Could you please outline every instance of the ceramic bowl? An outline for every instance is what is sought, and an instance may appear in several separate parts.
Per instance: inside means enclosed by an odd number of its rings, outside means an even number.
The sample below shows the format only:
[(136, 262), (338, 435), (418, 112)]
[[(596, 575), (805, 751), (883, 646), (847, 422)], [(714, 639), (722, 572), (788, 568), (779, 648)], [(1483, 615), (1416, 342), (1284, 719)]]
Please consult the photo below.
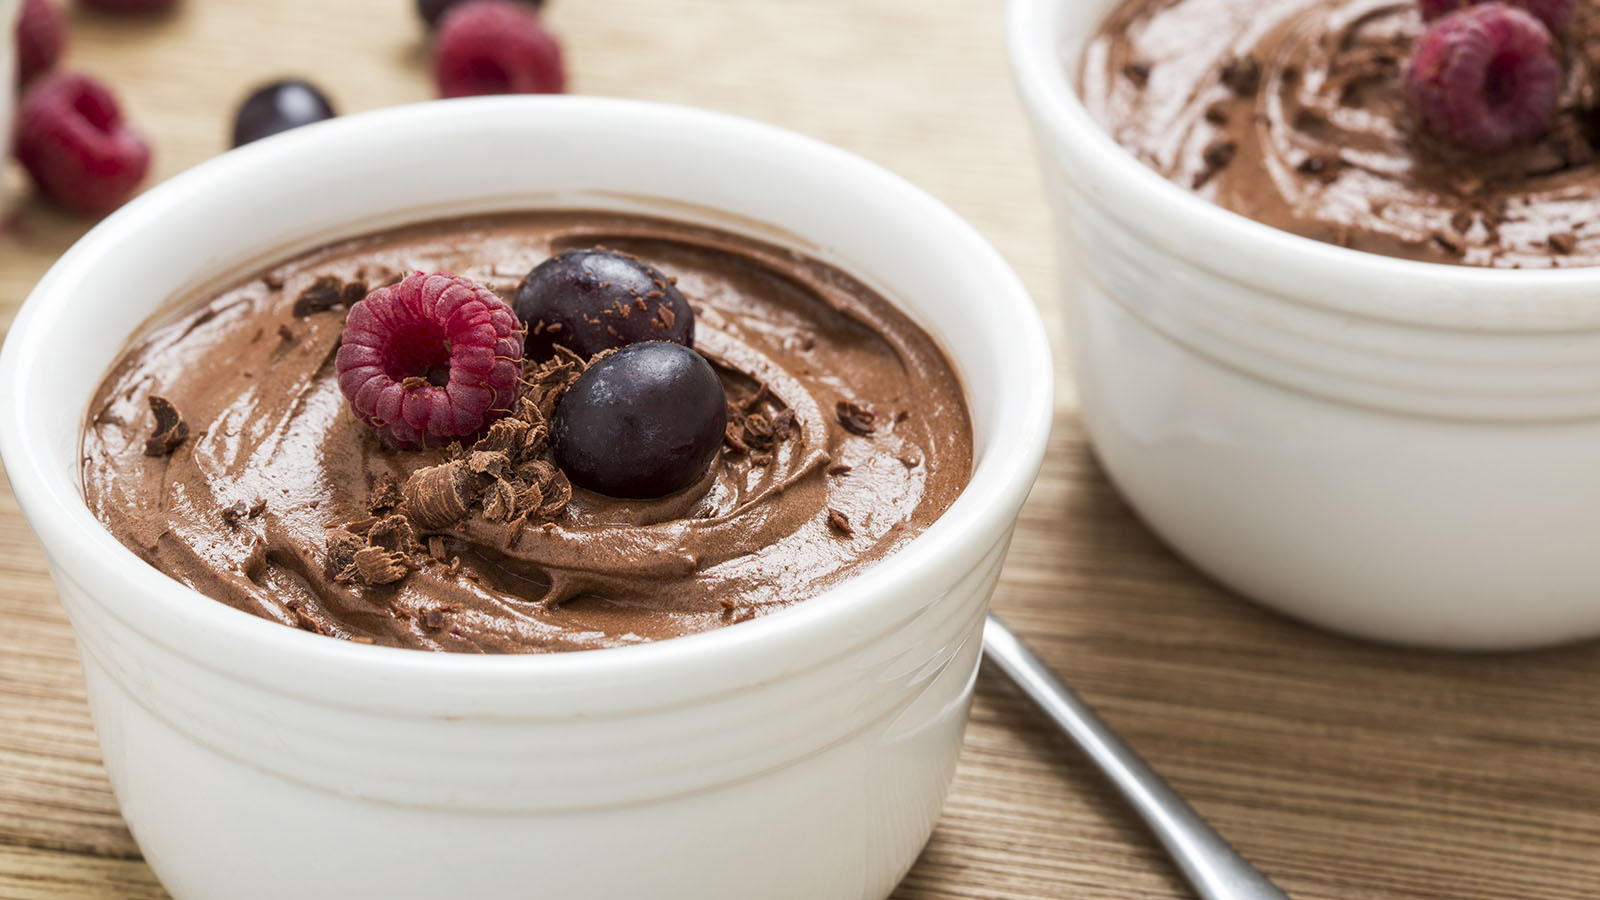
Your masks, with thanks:
[(1221, 209), (1154, 173), (1121, 148), (1089, 116), (1074, 89), (1080, 53), (1117, 0), (1010, 0), (1007, 37), (1016, 83), (1036, 133), (1039, 160), (1057, 223), (1057, 245), (1070, 323), (1069, 345), (1088, 432), (1110, 476), (1143, 518), (1179, 553), (1238, 593), (1307, 622), (1365, 638), (1443, 648), (1512, 650), (1600, 636), (1600, 464), (1600, 269), (1506, 271), (1415, 262), (1362, 253), (1288, 234)]
[[(177, 900), (278, 900), (282, 898), (876, 898), (888, 895), (929, 836), (953, 771), (978, 663), (983, 616), (1020, 508), (1041, 462), (1051, 416), (1051, 363), (1038, 316), (1026, 292), (993, 249), (948, 209), (895, 176), (844, 152), (772, 127), (691, 109), (594, 98), (526, 97), (446, 101), (346, 117), (276, 136), (225, 154), (149, 191), (103, 222), (60, 259), (24, 305), (0, 354), (0, 450), (20, 505), (39, 537), (77, 637), (103, 756), (123, 812), (151, 866)], [(544, 656), (477, 657), (365, 646), (323, 638), (243, 613), (191, 591), (141, 562), (91, 516), (82, 501), (77, 453), (86, 406), (103, 373), (136, 331), (172, 298), (345, 236), (444, 216), (535, 208), (594, 208), (674, 217), (776, 242), (843, 268), (883, 293), (935, 336), (959, 371), (972, 411), (977, 456), (970, 485), (942, 518), (896, 554), (812, 600), (744, 624), (649, 645)]]

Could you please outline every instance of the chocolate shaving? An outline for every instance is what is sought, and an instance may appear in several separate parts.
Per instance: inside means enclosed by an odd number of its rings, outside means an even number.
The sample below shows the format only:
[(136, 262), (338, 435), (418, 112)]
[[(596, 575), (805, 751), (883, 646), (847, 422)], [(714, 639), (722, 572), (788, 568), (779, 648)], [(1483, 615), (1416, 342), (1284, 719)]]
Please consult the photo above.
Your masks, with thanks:
[(1147, 85), (1153, 67), (1149, 62), (1139, 61), (1126, 63), (1122, 68), (1122, 74), (1137, 87), (1142, 88)]
[(340, 293), (340, 302), (347, 307), (352, 306), (366, 297), (368, 293), (368, 287), (364, 282), (355, 281), (344, 284)]
[(369, 586), (374, 586), (394, 583), (405, 577), (409, 570), (409, 561), (404, 554), (384, 550), (380, 547), (368, 546), (357, 551), (354, 555), (354, 578)]
[(835, 532), (847, 537), (855, 533), (846, 515), (831, 507), (826, 510), (827, 523)]
[(1206, 107), (1203, 114), (1205, 119), (1209, 122), (1216, 125), (1225, 125), (1230, 119), (1231, 103), (1227, 101), (1216, 101)]
[(1557, 253), (1564, 255), (1569, 255), (1577, 248), (1578, 240), (1576, 235), (1572, 231), (1549, 234), (1547, 241), (1551, 249)]
[(1454, 255), (1460, 255), (1465, 245), (1465, 238), (1452, 229), (1438, 229), (1431, 234), (1434, 242), (1446, 251)]
[(474, 449), (466, 457), (468, 469), (474, 474), (496, 478), (502, 477), (510, 466), (510, 460), (505, 452)]
[(147, 399), (156, 421), (154, 432), (145, 444), (145, 454), (154, 457), (169, 455), (188, 437), (188, 426), (183, 417), (169, 399), (157, 394), (150, 394)]
[(848, 431), (861, 436), (872, 436), (875, 431), (875, 425), (876, 415), (870, 410), (861, 407), (849, 401), (840, 401), (835, 405), (836, 416), (840, 424)]
[(324, 570), (325, 577), (331, 580), (340, 580), (342, 575), (353, 566), (355, 554), (366, 544), (361, 537), (346, 530), (330, 529), (326, 533), (325, 543), (327, 560)]
[(370, 514), (377, 515), (398, 506), (402, 500), (400, 486), (396, 478), (387, 471), (378, 475), (369, 494), (367, 509)]
[(369, 546), (395, 553), (409, 553), (418, 547), (410, 521), (404, 515), (392, 515), (384, 518), (370, 528), (367, 534), (367, 542)]
[(1254, 95), (1259, 88), (1261, 77), (1261, 66), (1254, 56), (1248, 56), (1232, 59), (1223, 66), (1219, 80), (1238, 96), (1245, 97)]
[(826, 469), (826, 474), (833, 476), (837, 476), (846, 474), (853, 470), (853, 466), (846, 464), (836, 464)]
[(441, 562), (445, 561), (446, 548), (444, 538), (440, 535), (431, 535), (427, 541), (427, 549), (430, 556), (435, 559)]
[(526, 439), (533, 428), (527, 420), (507, 416), (493, 423), (484, 438), (473, 445), (476, 450), (487, 452), (499, 452), (515, 462), (522, 454)]
[(1237, 152), (1238, 146), (1236, 142), (1230, 139), (1214, 141), (1206, 146), (1202, 153), (1203, 162), (1211, 171), (1219, 171), (1227, 167), (1233, 160)]
[(471, 477), (465, 465), (458, 461), (418, 470), (409, 477), (402, 489), (405, 504), (412, 518), (425, 529), (440, 529), (452, 525), (467, 515), (472, 497)]
[(572, 496), (572, 487), (565, 473), (557, 470), (555, 476), (548, 485), (542, 485), (541, 489), (545, 495), (546, 499), (537, 512), (538, 518), (550, 520), (557, 518), (564, 513), (566, 507)]
[(517, 508), (516, 493), (511, 484), (502, 478), (497, 478), (485, 492), (484, 510), (483, 515), (486, 520), (495, 523), (507, 523), (515, 516)]
[(249, 513), (249, 507), (241, 500), (222, 510), (221, 515), (225, 523), (231, 527), (237, 528), (240, 522), (246, 518)]
[(263, 498), (256, 501), (250, 508), (248, 514), (249, 518), (254, 519), (262, 515), (267, 510), (267, 501)]
[(1336, 180), (1344, 164), (1342, 157), (1337, 152), (1328, 151), (1310, 154), (1296, 166), (1296, 171), (1301, 174), (1317, 178), (1322, 183), (1327, 184)]
[(446, 620), (443, 611), (437, 608), (431, 608), (422, 612), (419, 621), (426, 629), (437, 631), (444, 627)]
[(319, 277), (299, 294), (291, 310), (295, 317), (302, 318), (331, 309), (343, 303), (342, 284), (338, 277), (331, 275), (324, 275)]
[(318, 634), (325, 634), (321, 624), (307, 612), (299, 601), (293, 601), (286, 604), (287, 608), (293, 613), (296, 619), (296, 625), (303, 630)]
[(285, 342), (293, 342), (296, 338), (293, 330), (286, 322), (279, 325), (277, 332), (281, 340)]

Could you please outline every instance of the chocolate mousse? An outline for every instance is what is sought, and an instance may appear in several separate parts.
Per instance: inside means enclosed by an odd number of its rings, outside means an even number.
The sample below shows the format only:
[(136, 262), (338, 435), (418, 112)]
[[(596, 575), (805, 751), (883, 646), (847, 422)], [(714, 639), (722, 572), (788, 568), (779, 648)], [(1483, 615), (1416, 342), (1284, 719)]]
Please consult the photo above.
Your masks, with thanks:
[[(432, 223), (342, 242), (295, 258), (225, 290), (201, 294), (136, 341), (106, 376), (88, 413), (82, 448), (85, 498), (119, 541), (174, 579), (236, 608), (295, 627), (359, 643), (462, 652), (544, 652), (610, 647), (669, 638), (742, 622), (815, 595), (895, 552), (940, 516), (967, 484), (972, 462), (971, 428), (958, 380), (932, 339), (872, 290), (837, 269), (793, 252), (711, 229), (662, 220), (595, 212), (538, 212)], [(470, 422), (459, 407), (403, 409), (362, 388), (364, 348), (395, 329), (393, 308), (379, 304), (421, 292), (491, 306), (494, 318), (473, 319), (495, 350), (481, 355), (482, 370), (510, 390), (473, 394)], [(588, 321), (603, 331), (625, 320), (650, 340), (585, 356), (546, 338), (561, 323), (542, 317), (506, 334), (503, 322), (541, 262), (597, 247), (649, 264), (693, 310), (688, 330), (654, 290)], [(701, 447), (663, 470), (665, 496), (650, 495), (648, 442), (603, 459), (613, 387), (642, 377), (692, 385), (691, 401), (650, 393), (639, 407), (672, 453), (674, 419), (690, 434), (715, 426), (711, 452)], [(423, 369), (387, 387), (444, 402), (448, 372)], [(524, 347), (531, 353), (506, 379), (506, 346)]]
[[(1594, 150), (1600, 47), (1600, 16), (1587, 4), (1565, 5), (1548, 39), (1558, 72), (1551, 80), (1553, 114), (1530, 139), (1491, 152), (1424, 127), (1433, 109), (1419, 111), (1407, 90), (1407, 67), (1429, 17), (1463, 9), (1467, 4), (1394, 0), (1130, 0), (1114, 10), (1086, 50), (1079, 74), (1081, 94), (1091, 115), (1121, 144), (1152, 169), (1228, 209), (1288, 232), (1365, 251), (1414, 260), (1499, 267), (1575, 266), (1600, 264), (1600, 170)], [(1494, 93), (1496, 69), (1476, 89)], [(1514, 97), (1506, 108), (1526, 108), (1526, 98)]]

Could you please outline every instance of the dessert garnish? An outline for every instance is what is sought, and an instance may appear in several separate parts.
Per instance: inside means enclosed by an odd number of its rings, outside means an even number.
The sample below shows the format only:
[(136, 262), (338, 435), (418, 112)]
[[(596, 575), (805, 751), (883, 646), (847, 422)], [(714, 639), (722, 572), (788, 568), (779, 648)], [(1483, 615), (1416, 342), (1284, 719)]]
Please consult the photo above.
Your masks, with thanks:
[(1406, 93), (1425, 130), (1471, 151), (1494, 152), (1531, 142), (1549, 130), (1558, 106), (1562, 74), (1550, 32), (1537, 17), (1521, 9), (1497, 2), (1461, 8), (1433, 21), (1416, 43), (1406, 77)]
[(150, 146), (123, 119), (112, 93), (97, 81), (81, 74), (54, 73), (39, 77), (25, 94), (19, 111), (14, 153), (44, 193), (69, 210), (96, 215), (110, 211), (127, 199), (147, 172), (150, 159)]
[(304, 125), (334, 117), (336, 113), (328, 99), (318, 88), (306, 81), (295, 79), (286, 79), (267, 83), (252, 91), (241, 104), (236, 113), (232, 133), (232, 146), (237, 147), (264, 137)]
[(682, 344), (649, 340), (606, 353), (593, 360), (567, 391), (556, 410), (550, 436), (557, 461), (576, 484), (602, 494), (624, 498), (654, 498), (676, 493), (703, 479), (723, 442), (727, 421), (727, 400), (719, 377), (702, 356)]
[(560, 45), (531, 6), (510, 0), (470, 0), (445, 11), (436, 28), (433, 56), (434, 73), (440, 95), (447, 98), (487, 94), (526, 93), (558, 93), (564, 90), (565, 78)]
[(65, 41), (65, 27), (61, 12), (50, 0), (24, 0), (16, 26), (15, 36), (17, 52), (17, 85), (25, 86), (37, 76), (53, 68), (62, 55)]
[(555, 255), (536, 266), (522, 281), (512, 302), (514, 311), (528, 326), (525, 351), (530, 360), (550, 359), (559, 344), (586, 359), (603, 351), (645, 341), (670, 341), (693, 347), (694, 318), (690, 305), (670, 279), (651, 265), (631, 255), (599, 247), (569, 250)]
[(491, 290), (468, 279), (452, 275), (416, 273), (393, 285), (377, 288), (351, 308), (335, 363), (341, 389), (356, 416), (376, 430), (390, 447), (409, 449), (468, 441), (480, 436), (493, 421), (511, 413), (521, 366), (523, 335), (514, 313)]
[(155, 418), (155, 428), (145, 447), (146, 455), (154, 457), (166, 456), (173, 452), (188, 436), (188, 427), (186, 421), (169, 399), (161, 395), (152, 393), (148, 396), (147, 401)]
[[(418, 13), (430, 28), (435, 27), (442, 16), (450, 9), (460, 4), (463, 0), (417, 0), (416, 7)], [(543, 7), (543, 0), (517, 0), (535, 9)]]
[(876, 426), (876, 415), (872, 411), (849, 401), (839, 401), (836, 405), (836, 416), (840, 424), (848, 431), (860, 436), (870, 436), (874, 434)]

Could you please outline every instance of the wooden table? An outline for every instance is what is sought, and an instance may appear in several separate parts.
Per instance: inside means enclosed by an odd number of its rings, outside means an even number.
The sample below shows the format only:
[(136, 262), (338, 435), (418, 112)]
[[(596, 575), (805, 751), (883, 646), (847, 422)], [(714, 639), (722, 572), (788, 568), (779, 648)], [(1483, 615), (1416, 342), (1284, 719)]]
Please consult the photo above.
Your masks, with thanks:
[[(994, 605), (1242, 850), (1297, 898), (1588, 898), (1600, 895), (1600, 655), (1594, 645), (1520, 656), (1450, 656), (1374, 647), (1322, 634), (1258, 610), (1218, 589), (1162, 547), (1110, 489), (1082, 437), (1064, 357), (1058, 360), (1058, 425), (1044, 473), (1027, 507)], [(1054, 334), (1060, 322), (1047, 221), (1023, 119), (1009, 88), (999, 0), (554, 0), (548, 16), (566, 40), (574, 91), (695, 104), (775, 122), (851, 149), (909, 177), (952, 205), (1001, 249), (1037, 296)], [(255, 81), (297, 73), (323, 84), (345, 111), (419, 100), (431, 95), (421, 32), (406, 0), (188, 1), (178, 15), (131, 21), (73, 12), (71, 65), (106, 77), (155, 144), (160, 179), (222, 151), (234, 104)], [(74, 647), (38, 549), (6, 487), (0, 506), (0, 898), (164, 898), (116, 811), (91, 732)], [(953, 793), (938, 832), (895, 898), (1157, 898), (1188, 896), (1146, 834), (1070, 748), (1050, 734), (1014, 691), (986, 670)], [(0, 232), (0, 314), (6, 324), (37, 277), (88, 226), (31, 199), (13, 171), (5, 188), (22, 210)]]

